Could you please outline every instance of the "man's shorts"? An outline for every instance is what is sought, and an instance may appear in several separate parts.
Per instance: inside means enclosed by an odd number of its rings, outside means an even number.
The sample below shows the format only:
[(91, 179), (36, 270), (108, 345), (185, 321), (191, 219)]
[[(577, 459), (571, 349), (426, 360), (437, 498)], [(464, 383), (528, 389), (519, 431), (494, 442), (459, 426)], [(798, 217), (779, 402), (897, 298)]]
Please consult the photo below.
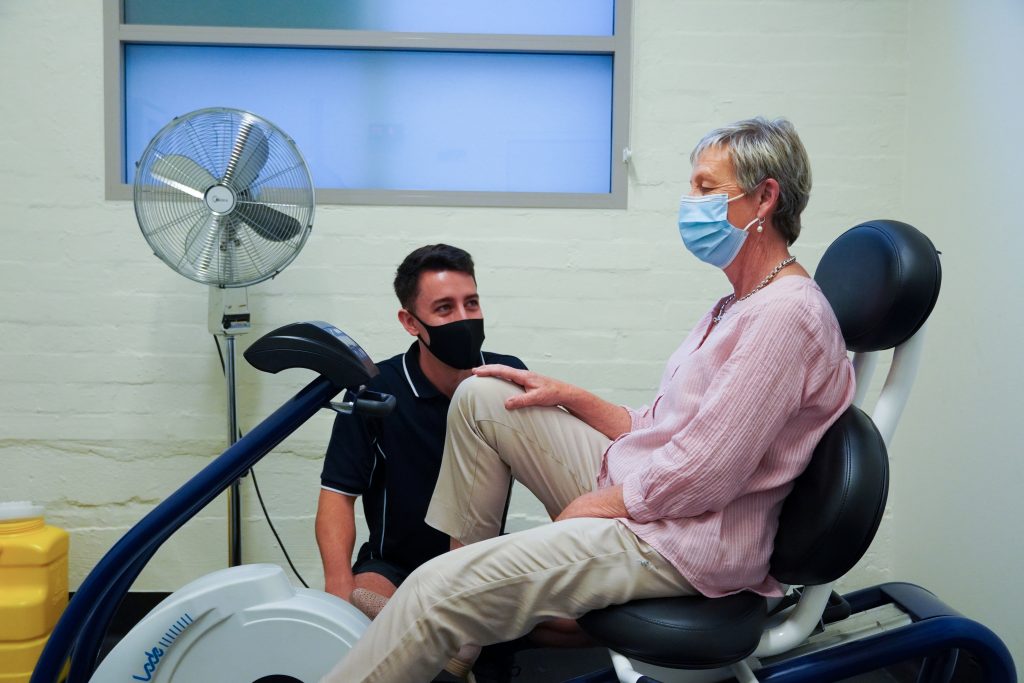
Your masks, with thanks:
[(372, 557), (372, 552), (369, 544), (364, 543), (357, 554), (357, 558), (352, 568), (353, 575), (364, 573), (375, 573), (383, 576), (397, 587), (412, 573), (397, 565), (382, 559)]

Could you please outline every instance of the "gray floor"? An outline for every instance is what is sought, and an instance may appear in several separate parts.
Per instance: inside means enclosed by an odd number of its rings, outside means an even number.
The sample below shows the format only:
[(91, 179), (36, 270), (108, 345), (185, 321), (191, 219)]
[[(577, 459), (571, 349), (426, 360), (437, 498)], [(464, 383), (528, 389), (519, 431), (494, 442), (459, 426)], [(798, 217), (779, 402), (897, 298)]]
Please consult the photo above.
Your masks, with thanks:
[[(519, 674), (513, 679), (514, 683), (563, 683), (568, 680), (610, 667), (611, 663), (606, 650), (601, 647), (582, 650), (533, 649), (521, 652), (516, 655), (516, 664)], [(890, 683), (900, 680), (883, 671), (878, 674), (851, 679), (851, 683)]]
[[(536, 649), (523, 651), (516, 655), (517, 676), (513, 679), (513, 683), (563, 683), (573, 678), (607, 668), (612, 666), (605, 650), (601, 647), (581, 650), (566, 650)], [(908, 664), (847, 679), (847, 683), (911, 683), (916, 681), (918, 669), (915, 663)], [(972, 670), (969, 662), (963, 662), (952, 679), (955, 683), (981, 681)]]

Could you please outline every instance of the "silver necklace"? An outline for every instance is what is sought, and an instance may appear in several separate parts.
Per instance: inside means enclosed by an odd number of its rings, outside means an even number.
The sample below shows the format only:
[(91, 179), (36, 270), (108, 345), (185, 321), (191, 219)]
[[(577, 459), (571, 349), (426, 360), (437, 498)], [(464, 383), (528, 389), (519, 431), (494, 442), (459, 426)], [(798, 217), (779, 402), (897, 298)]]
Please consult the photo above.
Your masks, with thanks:
[(728, 306), (735, 301), (742, 301), (748, 298), (769, 284), (781, 270), (796, 261), (796, 256), (790, 256), (783, 260), (752, 290), (738, 299), (736, 299), (735, 294), (730, 294), (723, 302), (719, 308), (718, 313), (712, 317), (712, 326), (721, 321)]

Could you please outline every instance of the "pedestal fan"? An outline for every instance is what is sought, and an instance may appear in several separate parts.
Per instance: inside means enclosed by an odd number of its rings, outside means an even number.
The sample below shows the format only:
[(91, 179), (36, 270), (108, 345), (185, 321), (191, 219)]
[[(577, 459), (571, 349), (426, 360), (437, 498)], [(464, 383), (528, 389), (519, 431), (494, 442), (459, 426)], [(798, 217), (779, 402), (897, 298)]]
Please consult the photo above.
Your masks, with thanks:
[[(209, 286), (209, 329), (214, 336), (226, 338), (225, 374), (227, 387), (228, 445), (237, 441), (237, 412), (235, 394), (234, 337), (251, 329), (246, 287), (275, 276), (297, 256), (311, 232), (314, 209), (314, 191), (308, 167), (293, 140), (271, 123), (253, 113), (227, 108), (206, 108), (177, 117), (154, 136), (137, 164), (134, 185), (134, 207), (141, 231), (157, 257), (183, 276)], [(233, 482), (228, 494), (229, 562), (232, 567), (241, 563), (240, 502), (238, 481)]]

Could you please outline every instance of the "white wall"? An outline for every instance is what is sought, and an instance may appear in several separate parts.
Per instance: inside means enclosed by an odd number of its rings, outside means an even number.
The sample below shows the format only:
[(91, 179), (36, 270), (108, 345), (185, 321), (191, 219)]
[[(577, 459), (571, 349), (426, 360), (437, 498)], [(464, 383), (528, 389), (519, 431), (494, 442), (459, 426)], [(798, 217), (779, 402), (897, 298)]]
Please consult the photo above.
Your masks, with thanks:
[(892, 562), (897, 577), (927, 586), (963, 613), (988, 625), (1006, 641), (1020, 667), (1024, 659), (1024, 603), (1019, 590), (1024, 553), (1018, 530), (1022, 509), (1019, 487), (1024, 477), (1020, 430), (1024, 366), (1020, 355), (1022, 283), (1021, 254), (1024, 249), (1020, 201), (1024, 178), (1024, 5), (1018, 0), (984, 0), (968, 3), (951, 0), (913, 0), (910, 10), (907, 155), (904, 184), (906, 218), (928, 232), (943, 254), (944, 286), (930, 326), (922, 372), (896, 442), (893, 488), (895, 528)]
[[(571, 380), (616, 401), (640, 405), (652, 394), (665, 358), (709, 303), (728, 289), (724, 277), (686, 254), (673, 225), (677, 199), (687, 186), (689, 148), (710, 127), (753, 114), (786, 115), (797, 124), (811, 156), (816, 182), (796, 255), (811, 268), (832, 238), (861, 220), (888, 216), (920, 223), (946, 252), (946, 280), (919, 386), (895, 445), (892, 509), (869, 556), (847, 582), (852, 587), (894, 578), (919, 578), (964, 609), (1009, 631), (1020, 651), (1019, 630), (1002, 595), (1021, 559), (1002, 532), (1014, 517), (1015, 443), (1008, 428), (1020, 366), (1013, 353), (1017, 270), (1010, 261), (1021, 238), (1013, 231), (1019, 139), (1009, 135), (975, 136), (971, 122), (984, 119), (1020, 129), (1021, 93), (994, 88), (1015, 76), (984, 37), (990, 29), (1010, 44), (1010, 1), (970, 3), (940, 2), (934, 15), (922, 0), (636, 0), (631, 180), (628, 211), (610, 211), (320, 206), (308, 247), (282, 275), (249, 291), (256, 327), (243, 346), (277, 325), (303, 319), (327, 319), (344, 328), (376, 358), (399, 352), (408, 342), (396, 323), (389, 279), (406, 252), (424, 243), (448, 240), (475, 255), (488, 323), (488, 348), (519, 354), (532, 368)], [(224, 392), (212, 341), (206, 331), (206, 290), (174, 273), (151, 255), (137, 227), (130, 202), (104, 201), (101, 4), (43, 1), (0, 3), (0, 500), (30, 498), (46, 504), (50, 520), (73, 531), (71, 582), (74, 587), (123, 531), (222, 449), (226, 431)], [(323, 585), (312, 527), (321, 458), (332, 418), (324, 413), (256, 467), (274, 519), (301, 571), (313, 585)], [(219, 499), (175, 536), (139, 579), (137, 590), (167, 590), (225, 563), (225, 503)], [(240, 361), (240, 425), (246, 430), (310, 379), (305, 373), (260, 376)], [(245, 560), (282, 562), (246, 480)], [(517, 528), (541, 522), (538, 508), (517, 494), (512, 523)], [(956, 75), (956, 97), (944, 97), (943, 73)], [(995, 108), (978, 102), (975, 87), (995, 97)], [(978, 220), (969, 212), (975, 201), (994, 219)], [(959, 583), (981, 573), (982, 582)]]

